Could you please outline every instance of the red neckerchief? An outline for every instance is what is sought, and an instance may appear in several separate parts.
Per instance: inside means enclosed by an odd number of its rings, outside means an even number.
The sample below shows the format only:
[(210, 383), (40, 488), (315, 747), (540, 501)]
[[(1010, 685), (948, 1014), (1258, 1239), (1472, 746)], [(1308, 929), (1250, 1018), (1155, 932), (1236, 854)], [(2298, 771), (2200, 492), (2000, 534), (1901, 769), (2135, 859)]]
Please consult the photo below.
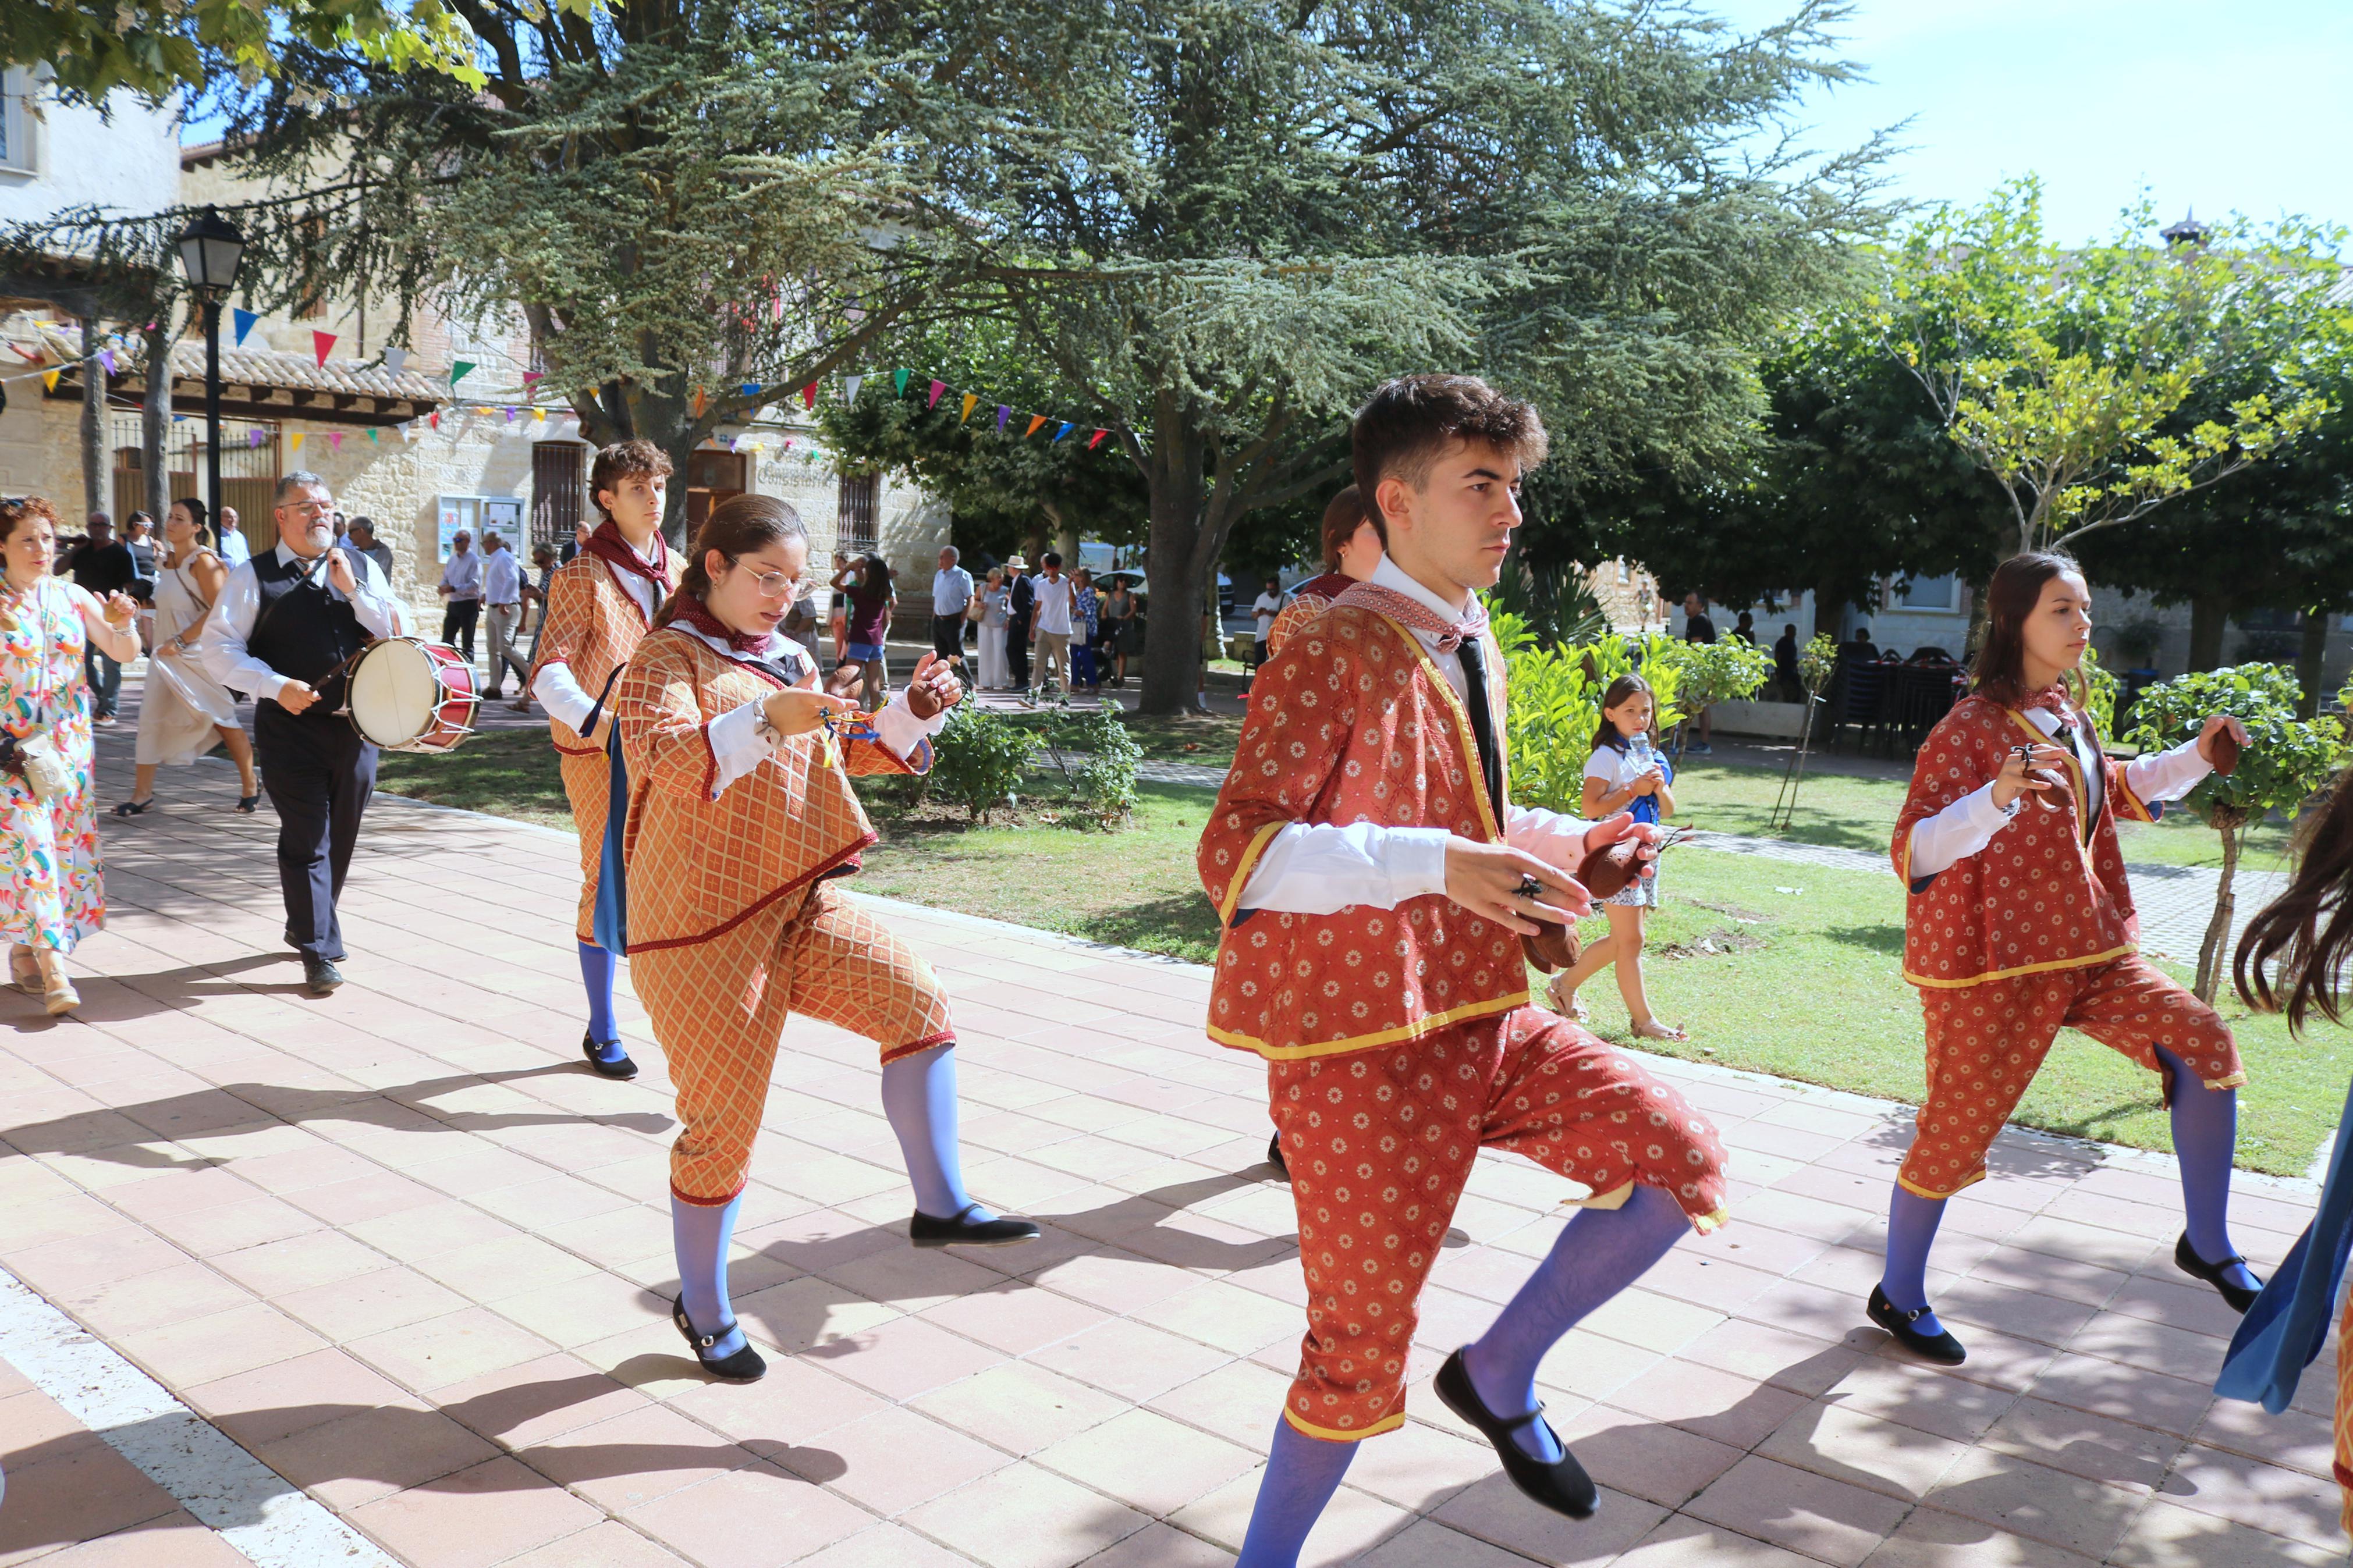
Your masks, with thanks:
[(1356, 583), (1333, 600), (1335, 605), (1353, 605), (1369, 609), (1406, 625), (1409, 629), (1436, 637), (1439, 652), (1454, 652), (1465, 641), (1477, 637), (1487, 629), (1488, 615), (1474, 595), (1470, 600), (1470, 611), (1461, 620), (1450, 620), (1415, 598), (1370, 583)]
[(2050, 710), (2064, 721), (2072, 719), (2072, 710), (2067, 700), (2064, 683), (2055, 683), (2028, 698), (2019, 705), (2023, 710), (2042, 708)]
[(610, 563), (616, 570), (634, 574), (655, 586), (658, 597), (670, 590), (669, 551), (666, 541), (658, 528), (653, 536), (654, 557), (650, 563), (632, 547), (609, 518), (596, 528), (583, 549)]
[(715, 640), (720, 641), (736, 653), (754, 657), (764, 655), (771, 646), (772, 635), (765, 633), (754, 635), (736, 632), (711, 615), (702, 602), (682, 592), (677, 597), (675, 619)]

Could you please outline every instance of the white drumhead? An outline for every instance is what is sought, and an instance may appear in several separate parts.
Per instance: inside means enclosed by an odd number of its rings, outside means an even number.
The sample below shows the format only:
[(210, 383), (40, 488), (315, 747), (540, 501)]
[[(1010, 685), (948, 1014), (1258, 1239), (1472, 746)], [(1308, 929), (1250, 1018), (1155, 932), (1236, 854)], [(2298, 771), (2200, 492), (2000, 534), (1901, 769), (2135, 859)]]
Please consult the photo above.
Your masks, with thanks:
[(381, 747), (397, 746), (414, 740), (432, 726), (436, 710), (446, 698), (434, 666), (421, 647), (406, 638), (391, 638), (372, 645), (354, 666), (349, 680), (349, 709), (353, 724), (366, 739)]

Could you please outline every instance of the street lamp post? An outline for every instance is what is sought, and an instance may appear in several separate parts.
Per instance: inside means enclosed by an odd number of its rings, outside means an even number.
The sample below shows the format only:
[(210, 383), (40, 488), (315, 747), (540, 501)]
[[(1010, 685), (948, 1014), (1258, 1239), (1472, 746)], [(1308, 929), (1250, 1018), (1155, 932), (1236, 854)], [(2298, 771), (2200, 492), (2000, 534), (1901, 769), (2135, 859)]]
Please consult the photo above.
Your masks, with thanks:
[(222, 393), (218, 341), (220, 304), (234, 281), (245, 243), (242, 234), (208, 205), (180, 236), (178, 242), (184, 271), (200, 303), (206, 347), (206, 390), (208, 513), (217, 538), (222, 506), (220, 404)]

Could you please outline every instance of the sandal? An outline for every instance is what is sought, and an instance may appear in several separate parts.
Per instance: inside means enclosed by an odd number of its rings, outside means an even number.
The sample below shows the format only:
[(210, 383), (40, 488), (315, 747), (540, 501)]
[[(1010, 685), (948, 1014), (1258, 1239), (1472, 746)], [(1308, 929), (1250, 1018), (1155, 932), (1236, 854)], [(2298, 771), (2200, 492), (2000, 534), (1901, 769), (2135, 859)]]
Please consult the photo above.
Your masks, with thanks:
[(80, 1006), (81, 999), (65, 970), (62, 954), (52, 949), (43, 949), (34, 954), (44, 988), (41, 994), (45, 1010), (51, 1016), (60, 1016)]
[(1547, 988), (1547, 999), (1555, 1012), (1580, 1024), (1588, 1023), (1589, 1013), (1575, 992), (1568, 993), (1564, 1005), (1559, 978), (1556, 978)]
[(1691, 1037), (1687, 1032), (1677, 1027), (1662, 1024), (1652, 1018), (1630, 1026), (1630, 1031), (1635, 1037), (1670, 1042), (1685, 1042)]
[(12, 981), (17, 989), (28, 995), (37, 997), (43, 994), (46, 987), (39, 967), (29, 947), (19, 945), (11, 947), (9, 957)]
[(252, 795), (240, 796), (234, 808), (239, 814), (251, 815), (256, 812), (260, 796), (258, 792)]
[(131, 817), (144, 814), (153, 806), (155, 800), (152, 795), (146, 801), (126, 801), (118, 805), (114, 809), (114, 814), (120, 817)]

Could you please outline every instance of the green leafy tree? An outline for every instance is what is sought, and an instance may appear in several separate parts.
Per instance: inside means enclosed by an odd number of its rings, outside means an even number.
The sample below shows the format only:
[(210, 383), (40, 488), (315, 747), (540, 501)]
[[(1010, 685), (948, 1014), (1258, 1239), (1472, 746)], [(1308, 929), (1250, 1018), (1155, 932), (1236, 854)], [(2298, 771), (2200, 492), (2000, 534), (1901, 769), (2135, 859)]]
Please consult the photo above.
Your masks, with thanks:
[(1501, 610), (1491, 620), (1506, 661), (1507, 696), (1506, 735), (1511, 776), (1508, 789), (1513, 801), (1575, 815), (1581, 811), (1584, 766), (1599, 729), (1601, 698), (1617, 677), (1640, 669), (1651, 689), (1655, 705), (1654, 724), (1662, 731), (1680, 721), (1684, 714), (1678, 686), (1683, 670), (1672, 651), (1683, 645), (1661, 633), (1639, 638), (1607, 632), (1584, 643), (1543, 645), (1517, 615)]
[(2248, 742), (2231, 776), (2211, 775), (2190, 792), (2182, 804), (2221, 836), (2223, 861), (2212, 919), (2201, 944), (2196, 977), (2196, 994), (2211, 1004), (2225, 968), (2234, 907), (2233, 881), (2246, 826), (2274, 812), (2297, 813), (2347, 760), (2346, 731), (2336, 718), (2297, 719), (2300, 692), (2294, 674), (2277, 665), (2252, 664), (2182, 676), (2142, 689), (2132, 710), (2138, 724), (2129, 738), (2146, 750), (2170, 748), (2197, 734), (2210, 714), (2236, 715), (2246, 727)]
[(1564, 468), (1590, 468), (1644, 454), (1690, 465), (1743, 445), (1757, 400), (1750, 348), (1765, 321), (1816, 294), (1839, 264), (1838, 239), (1877, 220), (1865, 177), (1876, 147), (1816, 167), (1754, 149), (1810, 86), (1846, 76), (1825, 30), (1834, 13), (1808, 2), (1788, 23), (1746, 37), (1684, 11), (1570, 0), (1498, 6), (1456, 0), (1282, 7), (1254, 0), (1165, 0), (1111, 6), (1068, 79), (1099, 139), (1082, 158), (1023, 155), (1027, 126), (988, 127), (990, 184), (961, 186), (994, 246), (975, 268), (1030, 355), (1050, 365), (1146, 483), (1153, 594), (1142, 701), (1145, 712), (1177, 712), (1191, 697), (1202, 602), (1234, 526), (1250, 512), (1335, 488), (1345, 473), (1327, 454), (1353, 405), (1384, 375), (1437, 367), (1480, 369), (1544, 406)]
[[(2155, 224), (2146, 205), (2127, 212), (2110, 242), (2067, 251), (2042, 235), (2040, 184), (2031, 177), (2006, 184), (1978, 208), (1939, 207), (1911, 227), (1888, 265), (1880, 315), (1887, 350), (1917, 378), (1953, 440), (1997, 481), (2010, 502), (2017, 550), (2054, 547), (2138, 520), (2167, 502), (2261, 461), (2317, 418), (2324, 405), (2303, 385), (2286, 352), (2307, 323), (2328, 312), (2339, 269), (2321, 231), (2290, 221), (2261, 238), (2242, 224), (2216, 230), (2202, 242), (2157, 249), (2145, 237)], [(2259, 384), (2232, 385), (2258, 363), (2270, 370)]]
[[(470, 87), (481, 86), (486, 77), (476, 62), (477, 37), (457, 6), (440, 0), (12, 0), (0, 9), (0, 65), (51, 66), (59, 87), (100, 101), (119, 88), (159, 102), (176, 92), (201, 89), (224, 70), (251, 81), (285, 69), (290, 41), (307, 50), (351, 49), (391, 71), (428, 68)], [(586, 16), (595, 0), (556, 0), (554, 8)]]
[[(1664, 661), (1674, 666), (1680, 703), (1688, 713), (1696, 714), (1720, 703), (1751, 697), (1773, 675), (1773, 659), (1767, 651), (1735, 637), (1723, 637), (1711, 643), (1669, 641), (1662, 653)], [(1680, 760), (1684, 736), (1678, 731), (1677, 754)], [(1645, 664), (1646, 679), (1654, 667)]]

